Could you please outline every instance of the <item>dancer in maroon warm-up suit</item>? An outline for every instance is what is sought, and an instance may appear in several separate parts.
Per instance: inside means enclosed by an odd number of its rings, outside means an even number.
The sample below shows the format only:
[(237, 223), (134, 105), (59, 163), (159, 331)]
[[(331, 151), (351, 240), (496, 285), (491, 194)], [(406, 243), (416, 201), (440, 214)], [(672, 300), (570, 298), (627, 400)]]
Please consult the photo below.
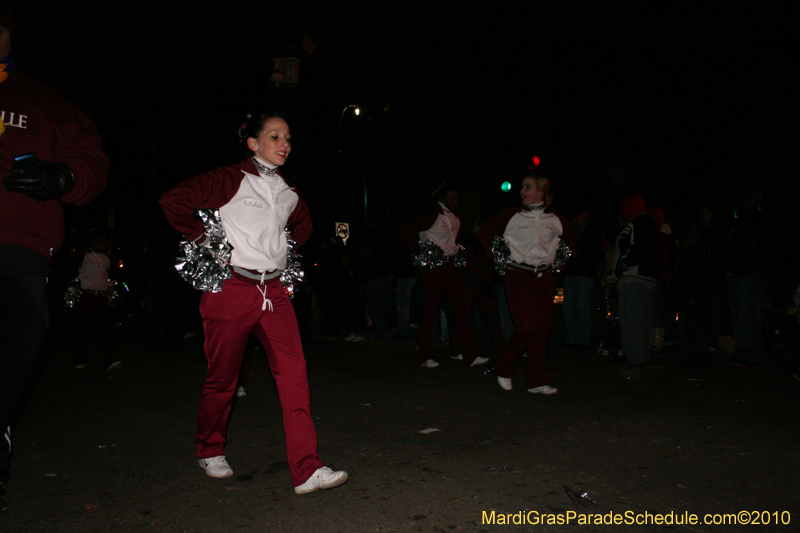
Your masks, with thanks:
[(202, 246), (207, 240), (202, 223), (194, 216), (194, 209), (219, 209), (226, 236), (233, 249), (231, 255), (232, 277), (225, 281), (220, 293), (204, 292), (200, 302), (208, 367), (199, 406), (196, 451), (199, 464), (210, 477), (223, 478), (232, 476), (233, 472), (226, 459), (227, 426), (246, 343), (252, 332), (264, 346), (278, 390), (282, 411), (289, 469), (296, 493), (303, 494), (340, 485), (348, 479), (348, 473), (324, 467), (317, 454), (317, 439), (312, 418), (305, 360), (294, 310), (280, 279), (281, 272), (287, 265), (288, 244), (284, 229), (288, 224), (298, 245), (305, 243), (313, 231), (308, 211), (296, 188), (279, 171), (291, 150), (289, 126), (283, 118), (274, 114), (252, 115), (239, 132), (253, 155), (237, 165), (221, 168), (190, 179), (168, 191), (161, 199), (163, 209), (172, 226)]
[(452, 259), (458, 251), (457, 239), (460, 227), (460, 220), (453, 212), (458, 206), (458, 193), (453, 187), (443, 187), (439, 191), (437, 205), (415, 222), (405, 228), (401, 234), (407, 246), (416, 254), (420, 253), (419, 241), (432, 241), (443, 250), (446, 259), (443, 265), (434, 268), (424, 267), (420, 268), (420, 277), (422, 282), (423, 302), (418, 341), (420, 365), (427, 368), (434, 368), (440, 365), (433, 357), (433, 328), (440, 298), (444, 294), (454, 314), (459, 344), (451, 343), (451, 354), (455, 357), (462, 355), (464, 363), (467, 367), (486, 364), (489, 358), (477, 356), (470, 332), (466, 305), (459, 276)]
[(551, 395), (559, 391), (549, 384), (546, 362), (547, 338), (550, 330), (554, 301), (555, 286), (552, 266), (562, 239), (572, 250), (576, 246), (577, 236), (571, 223), (562, 215), (549, 208), (550, 179), (536, 174), (529, 174), (524, 177), (521, 190), (522, 206), (503, 211), (484, 224), (477, 235), (485, 249), (490, 252), (493, 236), (502, 236), (509, 246), (512, 260), (506, 266), (505, 280), (507, 299), (515, 327), (507, 345), (495, 366), (498, 384), (505, 390), (512, 390), (512, 378), (515, 362), (523, 352), (528, 351), (526, 378), (526, 385), (529, 393)]

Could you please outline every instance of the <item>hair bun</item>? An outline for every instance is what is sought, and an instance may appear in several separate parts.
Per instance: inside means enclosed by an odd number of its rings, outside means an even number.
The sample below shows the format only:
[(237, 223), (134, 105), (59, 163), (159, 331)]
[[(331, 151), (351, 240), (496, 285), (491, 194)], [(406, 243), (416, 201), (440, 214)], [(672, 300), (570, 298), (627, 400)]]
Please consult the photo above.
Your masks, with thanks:
[(238, 136), (240, 137), (240, 141), (246, 139), (248, 135), (247, 134), (247, 126), (252, 116), (249, 112), (246, 116), (246, 121), (242, 124), (238, 130)]

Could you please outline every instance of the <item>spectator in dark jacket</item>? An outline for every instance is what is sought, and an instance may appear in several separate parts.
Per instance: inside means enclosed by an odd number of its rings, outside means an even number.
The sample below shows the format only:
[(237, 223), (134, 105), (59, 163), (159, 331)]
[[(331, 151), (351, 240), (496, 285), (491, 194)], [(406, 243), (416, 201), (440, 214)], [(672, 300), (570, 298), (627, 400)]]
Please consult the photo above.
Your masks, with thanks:
[(728, 256), (729, 294), (732, 327), (736, 344), (734, 357), (726, 361), (736, 366), (745, 367), (762, 363), (765, 355), (762, 334), (762, 306), (767, 293), (769, 260), (772, 249), (772, 236), (774, 232), (765, 218), (760, 207), (761, 196), (753, 191), (742, 195), (739, 201), (739, 217), (736, 221), (730, 234), (730, 243)]
[(585, 210), (571, 221), (579, 238), (578, 244), (569, 263), (566, 268), (563, 284), (564, 290), (564, 299), (562, 309), (567, 336), (566, 344), (582, 348), (590, 346), (592, 323), (592, 293), (595, 280), (598, 276), (600, 266), (605, 256), (605, 248), (602, 230), (594, 221), (590, 213)]
[(646, 215), (646, 205), (639, 194), (626, 198), (621, 205), (621, 212), (627, 223), (616, 239), (614, 272), (619, 292), (619, 310), (623, 353), (632, 364), (642, 364), (650, 361), (649, 346), (650, 334), (653, 322), (653, 296), (661, 270), (662, 244), (659, 232), (652, 218)]
[(650, 349), (655, 354), (660, 354), (664, 346), (667, 328), (675, 322), (676, 309), (672, 295), (672, 277), (676, 248), (676, 244), (671, 234), (671, 227), (664, 222), (664, 210), (660, 207), (650, 207), (647, 211), (649, 216), (653, 218), (659, 231), (662, 247), (661, 269), (654, 297), (653, 327), (650, 340)]

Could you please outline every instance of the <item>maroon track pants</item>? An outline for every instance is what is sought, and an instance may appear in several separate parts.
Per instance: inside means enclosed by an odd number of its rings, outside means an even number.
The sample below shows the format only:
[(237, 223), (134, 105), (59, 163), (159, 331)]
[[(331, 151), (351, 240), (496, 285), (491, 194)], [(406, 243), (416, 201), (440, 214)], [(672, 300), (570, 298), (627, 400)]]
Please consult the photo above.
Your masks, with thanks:
[(275, 379), (282, 409), (289, 469), (295, 487), (303, 483), (323, 464), (318, 457), (316, 433), (311, 416), (309, 390), (306, 368), (296, 317), (291, 303), (279, 279), (269, 280), (267, 285), (255, 285), (233, 278), (225, 281), (222, 291), (215, 293), (204, 293), (201, 298), (200, 307), (205, 335), (205, 349), (208, 362), (206, 377), (199, 403), (196, 448), (197, 458), (206, 458), (225, 454), (227, 427), (245, 346), (251, 333), (255, 334), (266, 350), (271, 371)]
[(458, 355), (460, 348), (465, 366), (470, 366), (475, 358), (475, 349), (472, 341), (466, 305), (458, 272), (452, 262), (449, 261), (434, 269), (420, 268), (420, 277), (422, 282), (423, 298), (418, 341), (419, 345), (419, 363), (422, 364), (433, 356), (433, 331), (436, 314), (439, 308), (440, 297), (444, 295), (452, 310), (454, 315), (459, 344), (458, 348), (451, 338), (451, 355)]
[(547, 338), (550, 330), (554, 301), (555, 282), (552, 273), (543, 273), (540, 278), (536, 273), (507, 267), (505, 277), (506, 293), (510, 311), (515, 327), (506, 347), (494, 368), (499, 377), (512, 378), (515, 363), (523, 352), (528, 351), (526, 375), (527, 389), (549, 384), (546, 363)]

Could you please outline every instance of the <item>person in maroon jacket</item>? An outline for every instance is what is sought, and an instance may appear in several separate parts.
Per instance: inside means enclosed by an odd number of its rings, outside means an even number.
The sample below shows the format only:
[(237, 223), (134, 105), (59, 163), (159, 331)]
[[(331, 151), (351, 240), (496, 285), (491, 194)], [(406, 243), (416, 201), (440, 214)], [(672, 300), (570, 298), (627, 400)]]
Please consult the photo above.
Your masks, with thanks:
[(61, 202), (79, 205), (87, 204), (106, 187), (109, 160), (101, 149), (101, 141), (96, 128), (91, 120), (57, 94), (16, 70), (11, 47), (12, 20), (7, 10), (0, 4), (0, 181), (0, 333), (0, 510), (7, 504), (2, 485), (8, 480), (11, 451), (11, 426), (20, 414), (22, 395), (48, 328), (49, 318), (46, 290), (47, 277), (54, 254), (61, 246), (64, 238), (64, 224)]
[(460, 227), (460, 221), (453, 211), (458, 207), (458, 191), (451, 187), (443, 186), (439, 189), (437, 205), (427, 213), (401, 231), (401, 236), (408, 247), (416, 255), (421, 253), (420, 242), (431, 241), (443, 251), (445, 260), (441, 266), (432, 268), (425, 266), (420, 268), (423, 296), (422, 311), (418, 336), (419, 364), (426, 368), (436, 368), (440, 365), (433, 357), (433, 329), (440, 298), (444, 295), (454, 314), (458, 339), (458, 345), (451, 340), (451, 354), (455, 359), (460, 355), (467, 367), (487, 364), (488, 358), (477, 355), (470, 332), (466, 305), (459, 276), (452, 259), (458, 251), (457, 241)]
[(490, 254), (493, 237), (501, 236), (510, 248), (510, 261), (506, 266), (505, 276), (506, 292), (510, 311), (515, 325), (513, 333), (495, 366), (498, 384), (505, 390), (512, 390), (512, 377), (516, 361), (523, 352), (528, 351), (526, 378), (528, 393), (554, 395), (559, 391), (550, 385), (546, 365), (547, 338), (550, 330), (554, 302), (555, 284), (552, 268), (562, 239), (570, 249), (575, 249), (578, 239), (572, 224), (562, 215), (549, 207), (550, 180), (546, 177), (531, 173), (524, 177), (521, 190), (522, 206), (504, 210), (483, 225), (478, 234), (481, 243)]
[(250, 115), (240, 131), (253, 155), (238, 164), (221, 168), (189, 179), (166, 192), (160, 201), (166, 217), (173, 227), (201, 246), (208, 242), (203, 225), (194, 215), (195, 209), (218, 209), (227, 239), (232, 246), (231, 261), (233, 272), (220, 291), (203, 293), (200, 302), (208, 367), (199, 405), (196, 450), (199, 465), (210, 477), (225, 478), (234, 474), (225, 457), (227, 427), (246, 343), (252, 333), (264, 346), (277, 387), (282, 408), (290, 473), (297, 495), (335, 487), (347, 482), (348, 474), (325, 467), (318, 457), (316, 434), (312, 418), (306, 367), (297, 320), (292, 305), (280, 279), (281, 272), (287, 265), (288, 242), (284, 228), (289, 226), (298, 245), (305, 244), (313, 230), (307, 208), (295, 186), (278, 171), (292, 150), (288, 123), (279, 114)]

